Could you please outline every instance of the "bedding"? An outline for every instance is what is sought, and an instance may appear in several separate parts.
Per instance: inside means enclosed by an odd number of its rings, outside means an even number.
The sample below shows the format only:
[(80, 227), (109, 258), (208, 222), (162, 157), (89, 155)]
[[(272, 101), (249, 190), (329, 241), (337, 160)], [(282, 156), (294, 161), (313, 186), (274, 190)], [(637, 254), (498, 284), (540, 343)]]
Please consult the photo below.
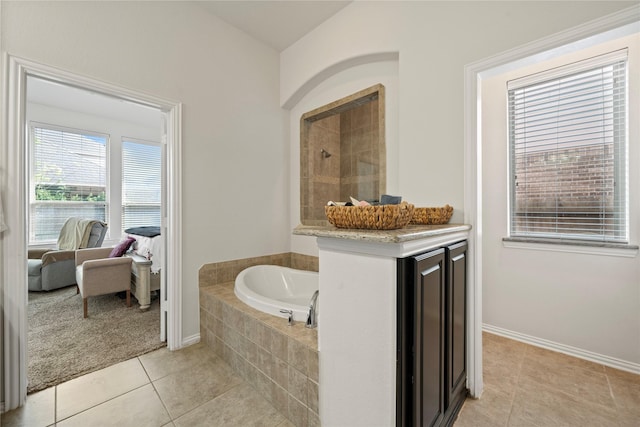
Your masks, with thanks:
[[(136, 228), (130, 228), (125, 230), (128, 236), (136, 240), (134, 244), (132, 245), (134, 253), (147, 259), (152, 261), (151, 270), (152, 273), (156, 274), (160, 272), (162, 268), (162, 262), (163, 256), (162, 251), (163, 247), (162, 236), (159, 234), (159, 227), (138, 227)], [(151, 228), (156, 228), (158, 232), (156, 235), (154, 231), (148, 232), (148, 230), (139, 230), (142, 229), (149, 229)], [(134, 231), (141, 232), (145, 234), (153, 234), (152, 237), (134, 233)]]
[(160, 227), (156, 226), (142, 226), (140, 227), (134, 227), (126, 229), (125, 233), (137, 235), (152, 238), (161, 234)]

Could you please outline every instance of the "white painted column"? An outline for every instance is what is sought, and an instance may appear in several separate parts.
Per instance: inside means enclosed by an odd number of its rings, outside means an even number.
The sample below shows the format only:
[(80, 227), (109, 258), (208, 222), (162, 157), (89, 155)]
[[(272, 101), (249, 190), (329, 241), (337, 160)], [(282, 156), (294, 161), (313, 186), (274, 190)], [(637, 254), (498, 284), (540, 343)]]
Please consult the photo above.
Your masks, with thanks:
[[(373, 241), (369, 239), (346, 238), (336, 231), (336, 237), (318, 237), (319, 259), (319, 319), (318, 334), (319, 356), (319, 414), (322, 425), (330, 427), (341, 426), (358, 427), (395, 426), (396, 420), (397, 282), (397, 259), (420, 253), (468, 238), (468, 229), (463, 229), (444, 233), (435, 232), (425, 238), (395, 242)], [(474, 324), (470, 318), (470, 328)], [(476, 353), (471, 357), (481, 357)]]
[(319, 403), (320, 419), (324, 426), (395, 426), (396, 370), (395, 366), (396, 334), (396, 262), (395, 258), (323, 250), (319, 250), (320, 274), (319, 373), (320, 386)]

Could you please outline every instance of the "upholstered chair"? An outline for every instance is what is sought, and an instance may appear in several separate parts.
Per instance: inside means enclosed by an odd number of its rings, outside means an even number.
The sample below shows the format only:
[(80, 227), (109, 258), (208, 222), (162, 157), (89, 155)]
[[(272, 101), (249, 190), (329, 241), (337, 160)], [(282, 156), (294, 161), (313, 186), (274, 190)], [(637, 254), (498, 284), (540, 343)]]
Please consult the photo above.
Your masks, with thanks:
[[(28, 291), (47, 291), (57, 289), (75, 284), (75, 250), (79, 248), (92, 248), (101, 246), (105, 237), (107, 229), (107, 224), (94, 220), (84, 220), (77, 218), (69, 218), (61, 230), (58, 242), (58, 249), (33, 249), (28, 251)], [(76, 234), (74, 228), (78, 229), (80, 235), (77, 239), (64, 237)], [(71, 224), (79, 226), (71, 228)]]
[(131, 284), (132, 258), (119, 256), (109, 257), (115, 248), (93, 248), (89, 249), (80, 249), (75, 252), (76, 274), (76, 279), (78, 290), (83, 300), (83, 314), (84, 318), (88, 318), (88, 298), (95, 296), (126, 291), (126, 299), (127, 307), (131, 307), (131, 299), (130, 294)]

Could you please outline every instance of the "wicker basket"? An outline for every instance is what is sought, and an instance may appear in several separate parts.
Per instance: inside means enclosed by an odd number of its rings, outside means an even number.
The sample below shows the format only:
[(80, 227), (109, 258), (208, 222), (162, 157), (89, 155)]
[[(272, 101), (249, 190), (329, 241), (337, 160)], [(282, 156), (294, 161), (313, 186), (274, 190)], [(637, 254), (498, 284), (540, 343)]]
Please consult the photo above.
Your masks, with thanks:
[(405, 202), (395, 205), (355, 206), (325, 206), (325, 213), (330, 223), (339, 228), (364, 229), (387, 230), (397, 229), (405, 227), (410, 221), (414, 210), (414, 205)]
[(443, 207), (425, 207), (415, 208), (411, 221), (412, 224), (427, 224), (431, 225), (448, 223), (453, 213), (453, 207), (447, 204)]

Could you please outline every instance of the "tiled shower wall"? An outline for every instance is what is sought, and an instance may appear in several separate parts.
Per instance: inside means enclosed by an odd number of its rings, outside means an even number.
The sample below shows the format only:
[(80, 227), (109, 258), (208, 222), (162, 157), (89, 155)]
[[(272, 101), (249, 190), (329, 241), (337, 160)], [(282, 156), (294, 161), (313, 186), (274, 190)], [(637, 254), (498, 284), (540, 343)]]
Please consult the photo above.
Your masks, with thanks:
[[(307, 199), (308, 203), (302, 207), (306, 210), (305, 217), (317, 220), (326, 220), (324, 207), (329, 200), (340, 201), (341, 161), (341, 114), (335, 114), (313, 122), (309, 125), (308, 136), (308, 146), (309, 154), (307, 158), (308, 168), (301, 173), (308, 173), (310, 186)], [(332, 155), (326, 158), (322, 153), (322, 148)]]
[(253, 265), (272, 264), (307, 270), (318, 271), (318, 258), (292, 253), (217, 263), (205, 264), (199, 271), (201, 339), (249, 383), (254, 387), (296, 426), (319, 426), (318, 405), (318, 366), (317, 329), (307, 329), (302, 322), (298, 322), (288, 327), (286, 319), (265, 314), (248, 306), (235, 297), (233, 286), (236, 275), (245, 268)]
[[(350, 196), (364, 200), (377, 200), (380, 196), (379, 192), (381, 176), (380, 169), (380, 156), (386, 153), (380, 153), (379, 99), (374, 99), (349, 109), (309, 123), (308, 126), (306, 163), (301, 171), (301, 179), (308, 179), (309, 185), (307, 194), (302, 194), (301, 200), (304, 218), (316, 221), (326, 221), (324, 207), (329, 200), (338, 201), (349, 201)], [(332, 155), (328, 158), (322, 155), (322, 148)]]
[(379, 162), (379, 125), (378, 120), (379, 100), (376, 99), (349, 110), (340, 113), (340, 201), (348, 201), (351, 195), (360, 200), (376, 200), (380, 197), (378, 193), (380, 177)]

